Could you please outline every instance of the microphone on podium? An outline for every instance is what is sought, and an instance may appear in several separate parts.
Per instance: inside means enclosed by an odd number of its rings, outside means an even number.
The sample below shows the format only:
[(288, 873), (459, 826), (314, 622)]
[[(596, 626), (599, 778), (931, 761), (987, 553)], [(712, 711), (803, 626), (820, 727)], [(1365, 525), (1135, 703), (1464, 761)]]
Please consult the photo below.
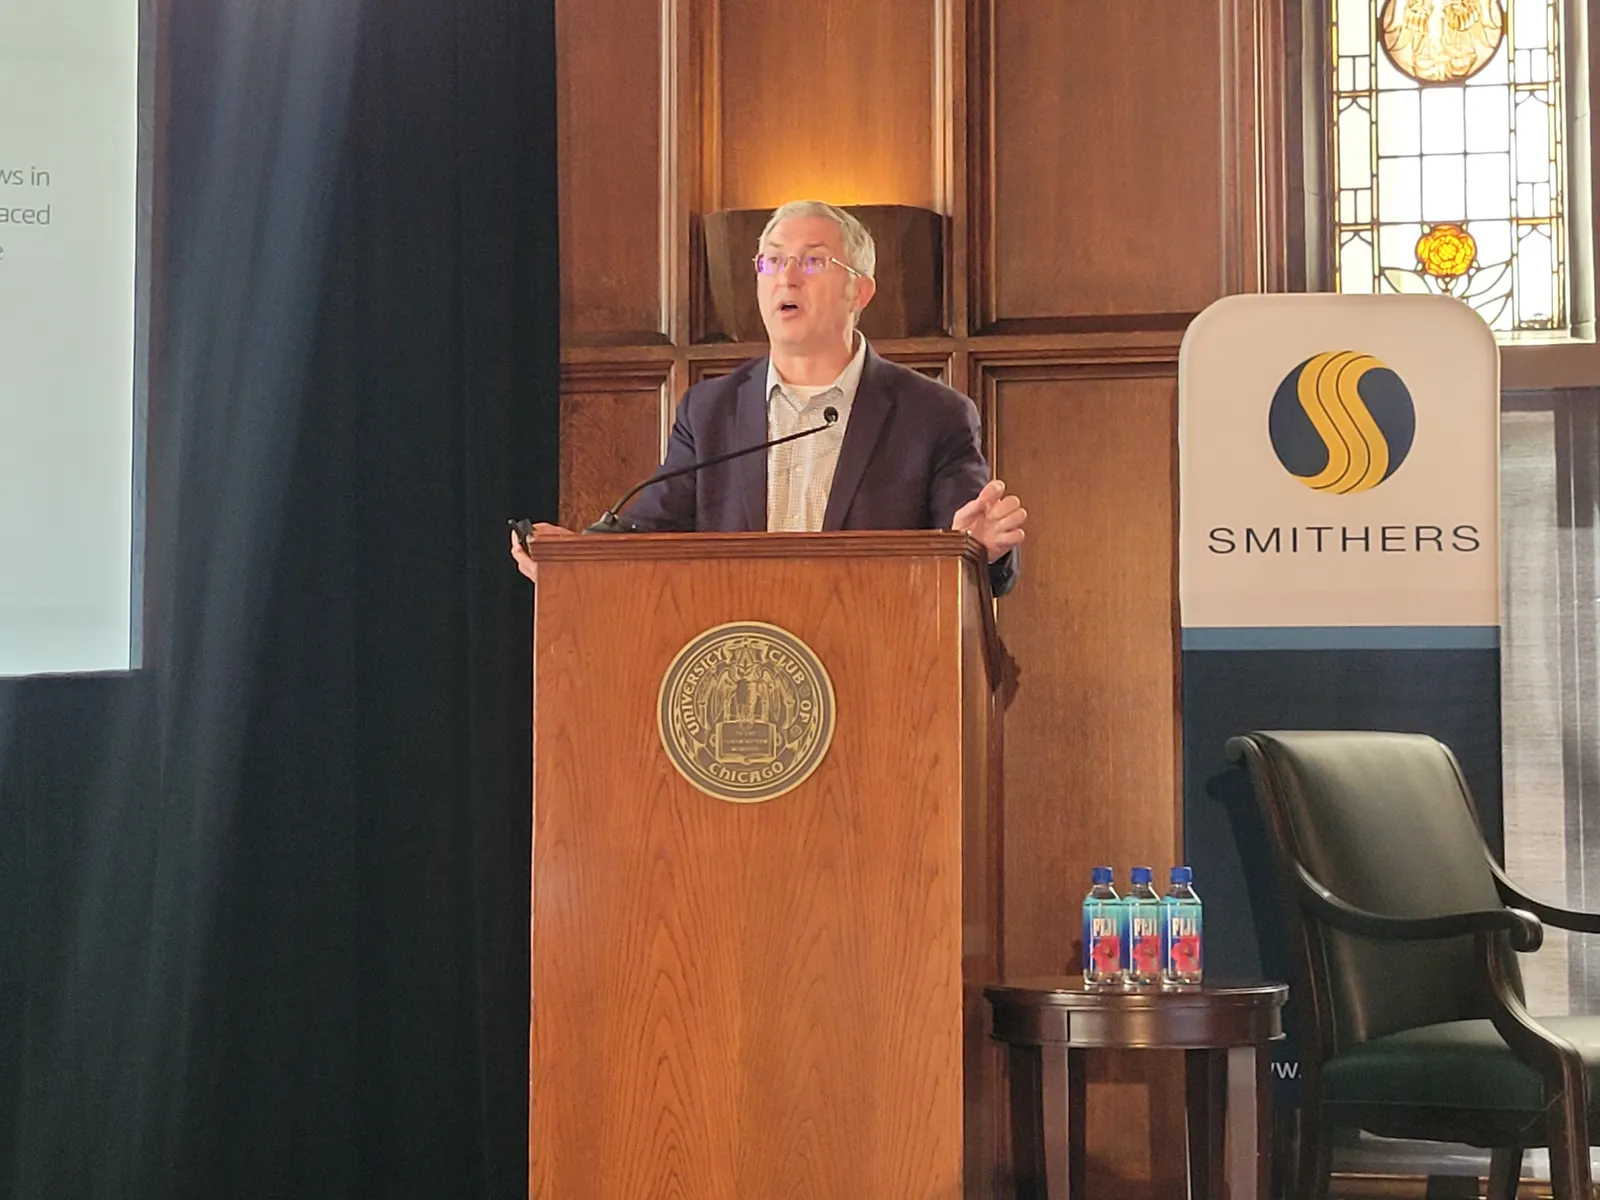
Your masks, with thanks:
[(597, 521), (585, 529), (583, 533), (621, 533), (638, 532), (637, 527), (617, 514), (638, 493), (647, 486), (701, 470), (742, 456), (766, 450), (772, 447), (813, 435), (836, 424), (839, 418), (838, 409), (830, 405), (823, 410), (824, 423), (798, 432), (702, 460), (668, 472), (654, 475), (636, 485), (625, 494)]

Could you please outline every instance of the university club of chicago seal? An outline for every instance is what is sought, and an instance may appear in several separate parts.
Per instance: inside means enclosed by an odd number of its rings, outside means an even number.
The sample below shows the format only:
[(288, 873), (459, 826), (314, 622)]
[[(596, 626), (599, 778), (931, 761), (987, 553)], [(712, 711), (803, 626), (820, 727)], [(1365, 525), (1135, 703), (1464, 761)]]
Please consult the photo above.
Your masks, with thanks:
[(829, 750), (835, 722), (835, 698), (831, 680), (816, 654), (798, 637), (774, 625), (756, 622), (739, 622), (714, 627), (695, 638), (676, 655), (664, 677), (657, 706), (662, 745), (676, 769), (696, 787), (719, 799), (743, 804), (770, 800), (800, 785), (820, 764)]

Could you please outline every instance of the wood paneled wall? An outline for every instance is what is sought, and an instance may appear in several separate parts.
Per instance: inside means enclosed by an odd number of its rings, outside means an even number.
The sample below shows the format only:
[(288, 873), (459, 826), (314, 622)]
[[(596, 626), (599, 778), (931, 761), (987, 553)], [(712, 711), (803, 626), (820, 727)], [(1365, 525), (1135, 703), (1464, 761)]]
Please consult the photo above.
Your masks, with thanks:
[[(1004, 965), (1011, 976), (1061, 972), (1078, 952), (1079, 906), (1093, 863), (1169, 865), (1179, 852), (1175, 518), (1176, 356), (1187, 319), (1223, 293), (1285, 286), (1290, 239), (1284, 228), (1283, 22), (1274, 0), (1149, 7), (1078, 0), (798, 0), (777, 9), (761, 0), (557, 0), (562, 107), (563, 521), (584, 525), (651, 468), (682, 388), (762, 351), (762, 347), (698, 341), (704, 290), (697, 222), (702, 213), (802, 198), (931, 206), (949, 217), (946, 336), (877, 344), (886, 356), (943, 377), (978, 400), (993, 462), (1031, 512), (1022, 583), (1000, 606), (1002, 631), (1023, 672), (1007, 726)], [(1088, 1095), (1094, 1192), (1126, 1198), (1179, 1194), (1184, 1169), (1179, 1065), (1134, 1057), (1102, 1062)]]
[(699, 196), (706, 210), (773, 207), (797, 196), (827, 196), (842, 204), (873, 203), (892, 195), (893, 202), (937, 209), (942, 199), (941, 146), (945, 134), (936, 95), (941, 47), (946, 34), (937, 5), (926, 0), (791, 0), (776, 10), (769, 0), (720, 0), (695, 6), (699, 26), (716, 55), (702, 103), (708, 169)]

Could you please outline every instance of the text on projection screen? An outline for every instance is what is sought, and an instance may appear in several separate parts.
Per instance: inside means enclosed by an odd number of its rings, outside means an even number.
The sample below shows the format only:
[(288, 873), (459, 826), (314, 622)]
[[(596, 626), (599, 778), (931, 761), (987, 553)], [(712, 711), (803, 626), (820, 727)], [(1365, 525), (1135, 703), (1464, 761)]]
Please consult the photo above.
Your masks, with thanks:
[(0, 5), (0, 676), (127, 669), (131, 665), (134, 555), (135, 308), (138, 228), (138, 0), (4, 0)]

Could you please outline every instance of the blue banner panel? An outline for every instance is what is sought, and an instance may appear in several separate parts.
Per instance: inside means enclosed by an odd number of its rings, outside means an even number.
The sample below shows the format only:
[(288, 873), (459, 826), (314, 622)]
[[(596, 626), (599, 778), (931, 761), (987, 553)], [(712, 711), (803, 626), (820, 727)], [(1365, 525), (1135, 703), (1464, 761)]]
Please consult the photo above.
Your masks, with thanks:
[[(1227, 764), (1223, 749), (1228, 738), (1256, 729), (1378, 729), (1426, 733), (1450, 745), (1460, 759), (1492, 847), (1503, 848), (1498, 648), (1447, 649), (1185, 650), (1182, 657), (1184, 816), (1184, 850), (1205, 908), (1207, 974), (1215, 978), (1292, 980), (1284, 905), (1273, 870), (1267, 832), (1245, 772)], [(1294, 1103), (1298, 1056), (1298, 1007), (1292, 994), (1287, 1015), (1288, 1039), (1273, 1049), (1279, 1103)]]

